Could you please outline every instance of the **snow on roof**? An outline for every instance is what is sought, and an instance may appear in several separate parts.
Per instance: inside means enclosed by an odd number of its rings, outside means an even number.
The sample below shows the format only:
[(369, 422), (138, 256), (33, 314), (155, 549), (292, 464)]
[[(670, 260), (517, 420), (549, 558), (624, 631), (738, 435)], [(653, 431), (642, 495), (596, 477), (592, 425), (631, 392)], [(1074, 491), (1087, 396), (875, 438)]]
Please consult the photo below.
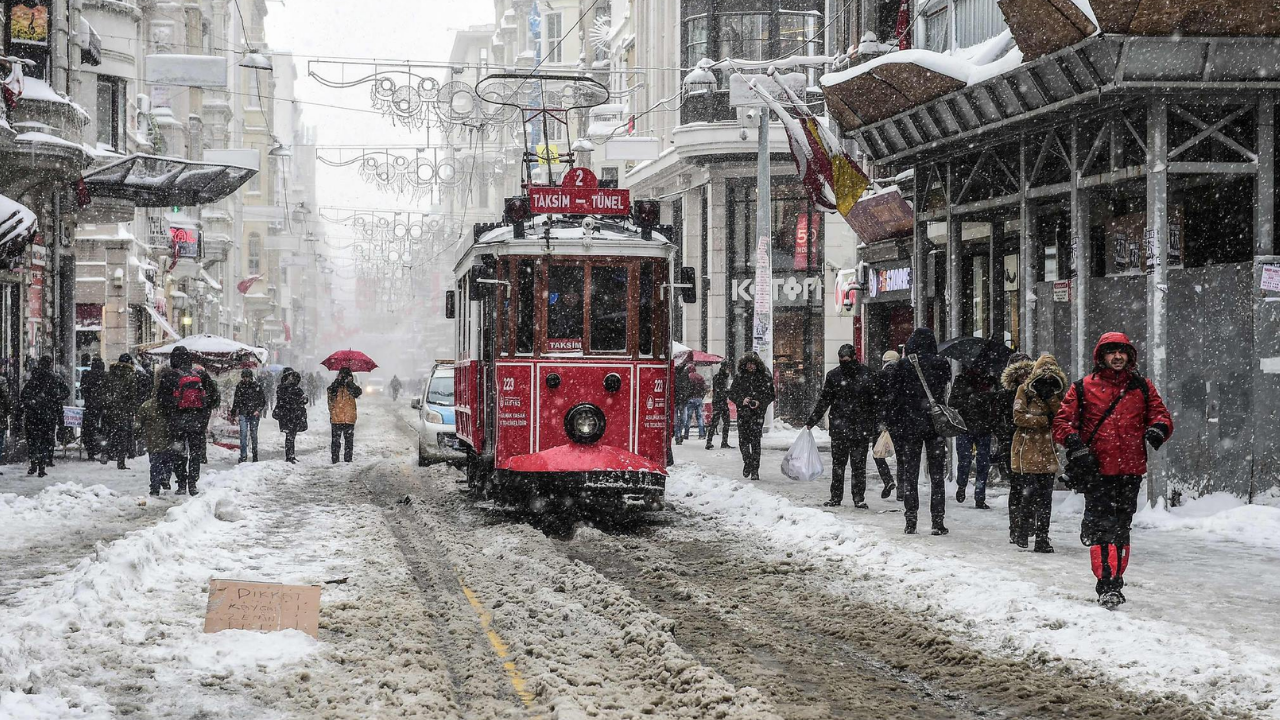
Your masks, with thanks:
[(33, 132), (21, 133), (15, 137), (15, 142), (25, 142), (35, 144), (44, 144), (57, 145), (71, 148), (81, 152), (88, 152), (83, 144), (70, 141), (42, 132)]
[[(0, 233), (0, 247), (13, 240), (26, 238), (35, 227), (37, 222), (37, 217), (29, 208), (3, 195), (0, 195), (0, 224), (0, 229), (7, 229), (7, 232)], [(8, 228), (7, 219), (16, 215), (17, 221), (12, 228)]]

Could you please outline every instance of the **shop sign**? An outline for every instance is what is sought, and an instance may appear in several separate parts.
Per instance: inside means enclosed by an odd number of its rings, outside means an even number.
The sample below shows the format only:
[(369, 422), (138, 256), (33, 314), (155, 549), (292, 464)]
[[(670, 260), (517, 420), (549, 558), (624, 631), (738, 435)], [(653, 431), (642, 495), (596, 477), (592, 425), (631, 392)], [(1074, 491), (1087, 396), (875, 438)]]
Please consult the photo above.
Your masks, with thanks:
[(1053, 282), (1053, 298), (1054, 302), (1070, 302), (1070, 292), (1071, 284), (1070, 280), (1059, 280)]
[(574, 168), (566, 172), (560, 187), (530, 187), (529, 194), (531, 209), (536, 214), (630, 215), (631, 211), (629, 190), (598, 188), (598, 178), (587, 168)]
[(1273, 265), (1269, 264), (1262, 266), (1261, 285), (1261, 290), (1274, 291), (1280, 291), (1280, 265)]
[(200, 255), (199, 248), (199, 236), (197, 231), (188, 228), (178, 227), (171, 227), (169, 229), (174, 257), (181, 258), (198, 259)]
[(806, 213), (798, 216), (795, 237), (795, 246), (793, 260), (793, 266), (795, 270), (809, 270), (809, 248), (811, 244), (810, 216)]
[[(773, 304), (779, 306), (805, 306), (821, 302), (823, 295), (822, 277), (790, 274), (785, 276), (774, 276), (770, 285)], [(756, 302), (757, 295), (755, 282), (751, 277), (732, 281), (733, 300), (752, 303), (754, 307), (768, 304)]]
[(863, 242), (872, 243), (909, 234), (913, 229), (914, 215), (911, 207), (896, 188), (892, 188), (871, 197), (863, 199), (854, 204), (852, 208), (846, 216), (846, 220)]
[(849, 316), (854, 314), (854, 309), (856, 305), (858, 292), (861, 288), (856, 270), (842, 270), (837, 273), (835, 296), (835, 310), (838, 316)]
[(908, 291), (912, 289), (912, 268), (908, 267), (873, 270), (871, 281), (868, 291), (868, 295), (873, 298), (878, 297), (881, 293)]

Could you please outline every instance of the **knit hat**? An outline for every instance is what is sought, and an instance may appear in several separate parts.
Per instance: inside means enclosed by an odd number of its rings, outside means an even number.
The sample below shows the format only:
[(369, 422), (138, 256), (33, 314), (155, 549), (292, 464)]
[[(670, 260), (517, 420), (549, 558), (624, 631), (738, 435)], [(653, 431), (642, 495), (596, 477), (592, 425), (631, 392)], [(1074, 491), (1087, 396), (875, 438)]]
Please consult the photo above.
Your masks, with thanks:
[(900, 360), (900, 355), (897, 351), (891, 350), (887, 350), (882, 356), (882, 363), (896, 362)]
[(132, 364), (132, 357), (127, 353), (119, 355), (118, 362), (128, 364)]

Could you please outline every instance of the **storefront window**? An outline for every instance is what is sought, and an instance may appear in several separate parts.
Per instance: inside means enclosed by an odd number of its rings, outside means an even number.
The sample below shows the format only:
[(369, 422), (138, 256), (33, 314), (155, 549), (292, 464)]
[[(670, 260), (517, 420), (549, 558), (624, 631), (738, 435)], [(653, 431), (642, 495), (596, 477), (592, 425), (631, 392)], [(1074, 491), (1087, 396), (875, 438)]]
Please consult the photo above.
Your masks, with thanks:
[(591, 270), (591, 326), (590, 343), (592, 352), (625, 352), (627, 344), (628, 294), (629, 271), (627, 267), (595, 265)]
[(551, 266), (548, 272), (547, 326), (548, 352), (565, 352), (582, 351), (584, 268), (577, 266)]
[(769, 46), (769, 34), (770, 18), (768, 14), (738, 14), (720, 16), (720, 46), (719, 57), (749, 60), (761, 60), (766, 59)]
[(686, 46), (685, 61), (686, 65), (692, 67), (701, 59), (709, 56), (709, 28), (710, 18), (705, 15), (689, 18), (685, 22), (685, 38)]
[(779, 49), (782, 55), (816, 55), (818, 29), (819, 25), (820, 14), (815, 12), (805, 12), (801, 13), (784, 11), (779, 18)]
[(692, 68), (702, 56), (715, 60), (729, 59), (760, 60), (795, 54), (818, 55), (822, 52), (821, 19), (825, 4), (806, 0), (684, 0), (681, 7), (681, 26), (684, 44), (683, 65)]

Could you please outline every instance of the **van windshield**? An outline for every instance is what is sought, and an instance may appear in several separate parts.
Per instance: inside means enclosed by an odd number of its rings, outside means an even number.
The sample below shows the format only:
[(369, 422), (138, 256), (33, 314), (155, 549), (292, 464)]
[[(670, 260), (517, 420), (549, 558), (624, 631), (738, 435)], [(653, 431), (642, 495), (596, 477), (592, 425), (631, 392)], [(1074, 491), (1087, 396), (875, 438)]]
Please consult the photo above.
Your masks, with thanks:
[(455, 403), (454, 392), (454, 379), (452, 375), (436, 375), (431, 379), (427, 392), (427, 404), (446, 406), (452, 407)]

